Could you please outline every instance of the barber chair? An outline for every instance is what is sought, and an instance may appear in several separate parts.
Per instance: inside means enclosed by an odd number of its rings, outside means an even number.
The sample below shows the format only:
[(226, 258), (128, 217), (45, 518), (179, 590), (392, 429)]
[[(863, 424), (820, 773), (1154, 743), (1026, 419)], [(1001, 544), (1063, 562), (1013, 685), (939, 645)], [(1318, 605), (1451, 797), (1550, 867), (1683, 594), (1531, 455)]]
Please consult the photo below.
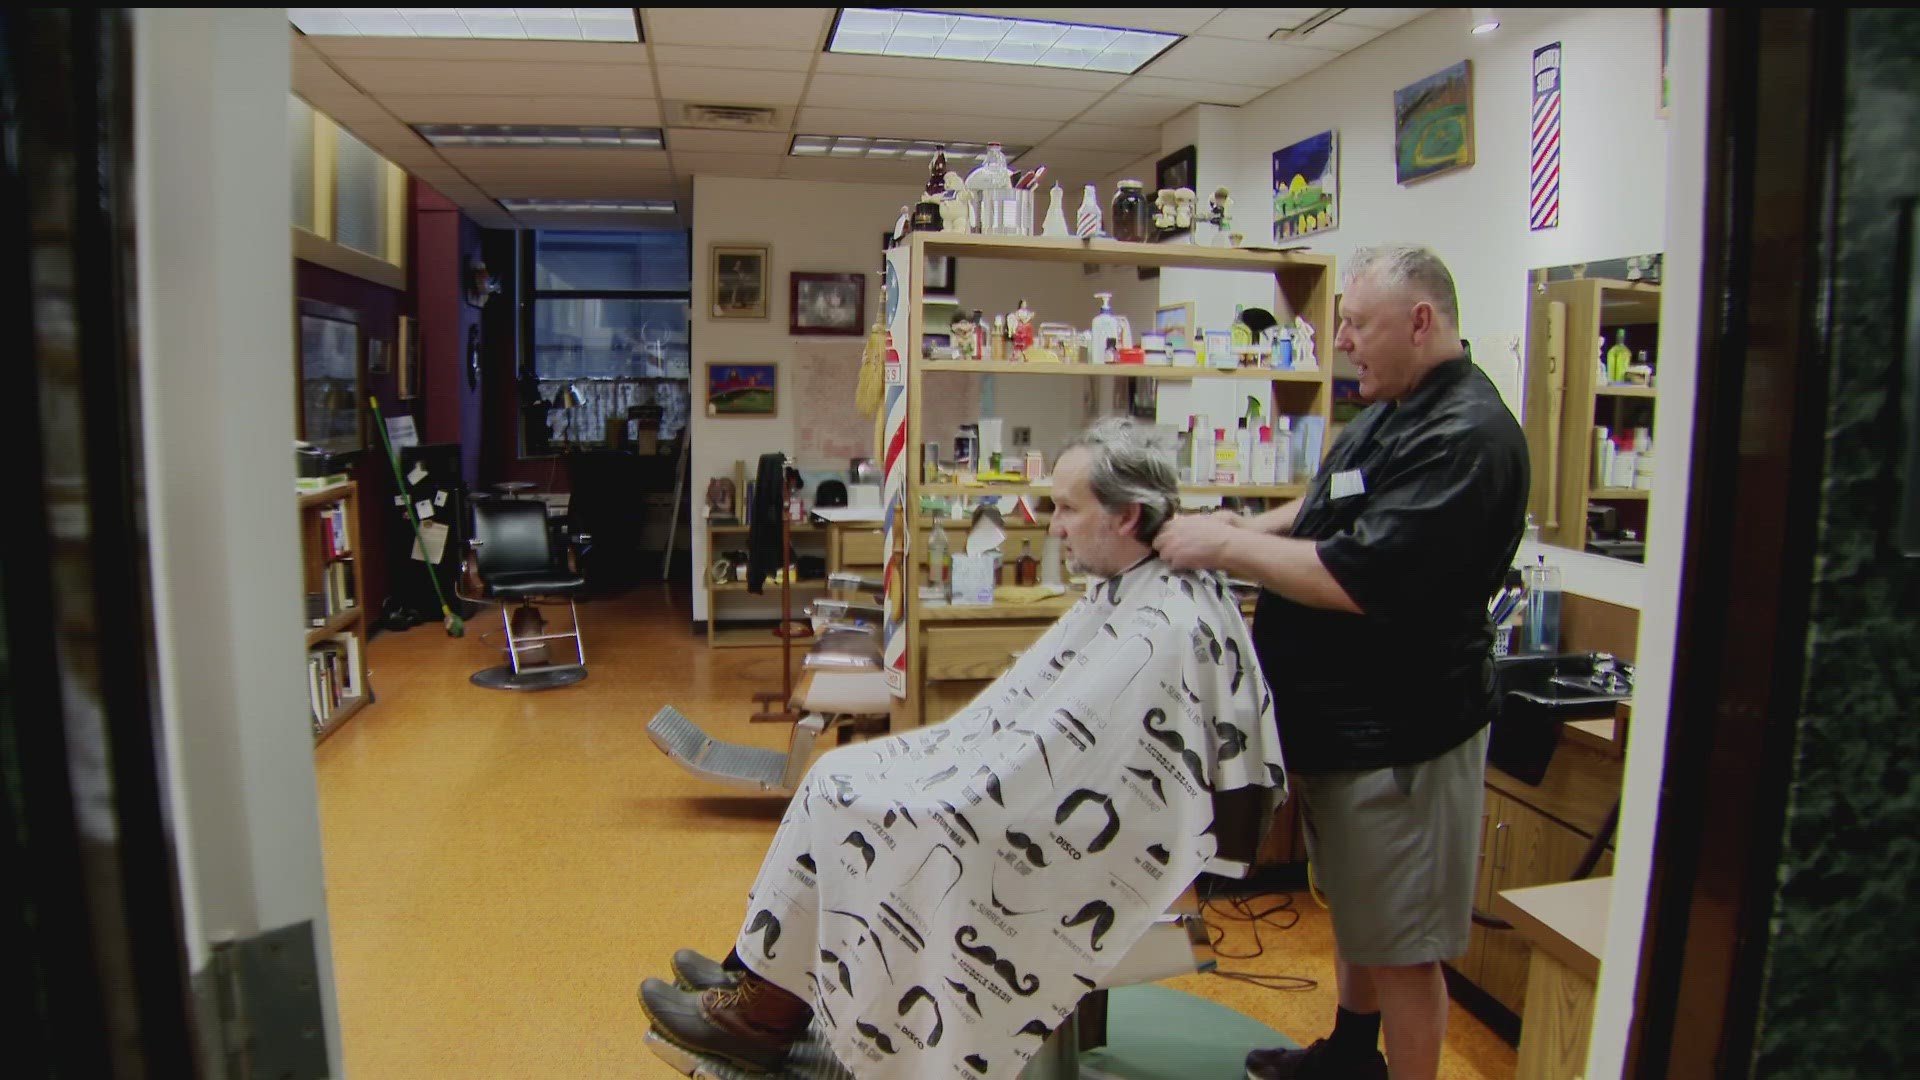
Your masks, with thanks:
[[(838, 727), (843, 741), (857, 731), (883, 731), (888, 723), (893, 701), (883, 669), (880, 629), (883, 612), (879, 606), (858, 599), (821, 598), (807, 609), (817, 635), (801, 666), (808, 673), (790, 706), (798, 711), (786, 753), (717, 740), (672, 706), (663, 707), (647, 726), (652, 743), (687, 770), (707, 780), (766, 796), (791, 797), (804, 777), (823, 733)], [(854, 575), (836, 574), (829, 576), (829, 590), (877, 590), (882, 586)]]
[[(492, 500), (474, 505), (474, 531), (456, 592), (462, 599), (478, 603), (498, 603), (505, 637), (506, 663), (474, 673), (469, 681), (486, 688), (520, 690), (548, 689), (578, 683), (587, 676), (575, 596), (586, 583), (575, 568), (576, 553), (589, 539), (583, 535), (572, 537), (563, 558), (556, 558), (550, 537), (546, 503), (535, 500)], [(547, 634), (539, 605), (568, 605), (572, 619), (569, 631)], [(548, 642), (572, 640), (577, 654), (573, 662), (552, 663)]]

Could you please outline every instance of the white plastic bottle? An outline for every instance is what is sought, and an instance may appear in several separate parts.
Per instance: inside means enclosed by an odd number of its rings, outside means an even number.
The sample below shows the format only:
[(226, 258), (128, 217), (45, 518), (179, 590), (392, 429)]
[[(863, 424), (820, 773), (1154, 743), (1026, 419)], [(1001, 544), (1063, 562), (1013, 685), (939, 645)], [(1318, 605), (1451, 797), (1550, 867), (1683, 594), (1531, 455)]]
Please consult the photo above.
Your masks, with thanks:
[(1274, 469), (1274, 484), (1289, 484), (1294, 482), (1294, 473), (1292, 449), (1291, 417), (1280, 416), (1275, 418), (1275, 426), (1273, 431), (1275, 460)]
[(1258, 485), (1273, 485), (1279, 483), (1276, 477), (1275, 467), (1276, 462), (1272, 427), (1263, 425), (1258, 431), (1258, 441), (1254, 446), (1254, 451), (1249, 482)]

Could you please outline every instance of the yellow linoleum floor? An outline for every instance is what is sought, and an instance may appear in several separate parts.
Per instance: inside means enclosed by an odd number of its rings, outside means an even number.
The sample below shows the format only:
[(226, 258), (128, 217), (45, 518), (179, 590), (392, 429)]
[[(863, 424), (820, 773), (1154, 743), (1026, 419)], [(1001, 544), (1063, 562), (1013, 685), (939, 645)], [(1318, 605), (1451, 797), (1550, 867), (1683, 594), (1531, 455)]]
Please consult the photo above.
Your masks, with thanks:
[[(685, 945), (723, 956), (737, 931), (745, 896), (783, 807), (779, 801), (737, 797), (691, 778), (652, 747), (643, 728), (660, 705), (673, 703), (721, 738), (783, 748), (785, 729), (748, 723), (753, 691), (779, 687), (779, 648), (710, 651), (690, 632), (684, 590), (660, 585), (581, 605), (591, 675), (575, 687), (529, 695), (483, 690), (466, 679), (499, 655), (478, 636), (498, 629), (498, 617), (477, 616), (462, 639), (450, 639), (435, 623), (377, 637), (368, 653), (377, 700), (316, 749), (332, 939), (348, 1075), (355, 1080), (537, 1080), (676, 1076), (641, 1046), (646, 1022), (634, 998), (641, 976), (663, 973), (672, 950)], [(1262, 929), (1265, 956), (1224, 966), (1315, 979), (1315, 990), (1276, 992), (1213, 976), (1190, 976), (1168, 984), (1229, 1005), (1305, 1043), (1326, 1032), (1335, 1008), (1330, 923), (1304, 894), (1292, 930)], [(1441, 1073), (1448, 1080), (1506, 1080), (1514, 1074), (1514, 1050), (1469, 1015), (1454, 1006)], [(1254, 944), (1243, 926), (1231, 928), (1222, 949), (1245, 952)]]

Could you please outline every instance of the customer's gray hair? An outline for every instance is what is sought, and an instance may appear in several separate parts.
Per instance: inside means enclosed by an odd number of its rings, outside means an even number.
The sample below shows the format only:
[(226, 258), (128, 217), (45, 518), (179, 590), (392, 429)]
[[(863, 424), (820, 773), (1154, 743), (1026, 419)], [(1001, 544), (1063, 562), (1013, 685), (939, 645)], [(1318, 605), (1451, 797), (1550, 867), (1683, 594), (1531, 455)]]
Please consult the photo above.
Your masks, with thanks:
[(1343, 272), (1343, 291), (1357, 281), (1368, 280), (1387, 288), (1403, 288), (1413, 293), (1417, 299), (1431, 303), (1436, 311), (1449, 325), (1459, 328), (1459, 314), (1456, 288), (1453, 277), (1444, 262), (1430, 249), (1415, 245), (1383, 245), (1357, 250), (1346, 263)]
[(1125, 417), (1109, 417), (1099, 420), (1067, 442), (1061, 453), (1077, 449), (1087, 450), (1090, 458), (1090, 486), (1095, 498), (1107, 510), (1119, 513), (1136, 504), (1142, 510), (1135, 537), (1142, 541), (1151, 541), (1161, 526), (1174, 514), (1178, 504), (1178, 478), (1173, 451), (1152, 428)]

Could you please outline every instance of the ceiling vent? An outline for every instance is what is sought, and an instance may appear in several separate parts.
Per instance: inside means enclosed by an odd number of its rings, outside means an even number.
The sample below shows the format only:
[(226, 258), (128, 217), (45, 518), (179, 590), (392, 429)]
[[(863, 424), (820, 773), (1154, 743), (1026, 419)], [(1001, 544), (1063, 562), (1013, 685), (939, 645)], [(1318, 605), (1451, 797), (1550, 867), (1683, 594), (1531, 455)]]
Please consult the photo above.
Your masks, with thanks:
[(673, 126), (701, 129), (737, 131), (786, 131), (790, 125), (788, 110), (769, 106), (675, 102), (670, 104), (670, 114), (674, 119)]
[(1330, 8), (1321, 10), (1293, 27), (1282, 27), (1269, 35), (1269, 40), (1286, 41), (1296, 41), (1301, 40), (1348, 10), (1344, 8)]

